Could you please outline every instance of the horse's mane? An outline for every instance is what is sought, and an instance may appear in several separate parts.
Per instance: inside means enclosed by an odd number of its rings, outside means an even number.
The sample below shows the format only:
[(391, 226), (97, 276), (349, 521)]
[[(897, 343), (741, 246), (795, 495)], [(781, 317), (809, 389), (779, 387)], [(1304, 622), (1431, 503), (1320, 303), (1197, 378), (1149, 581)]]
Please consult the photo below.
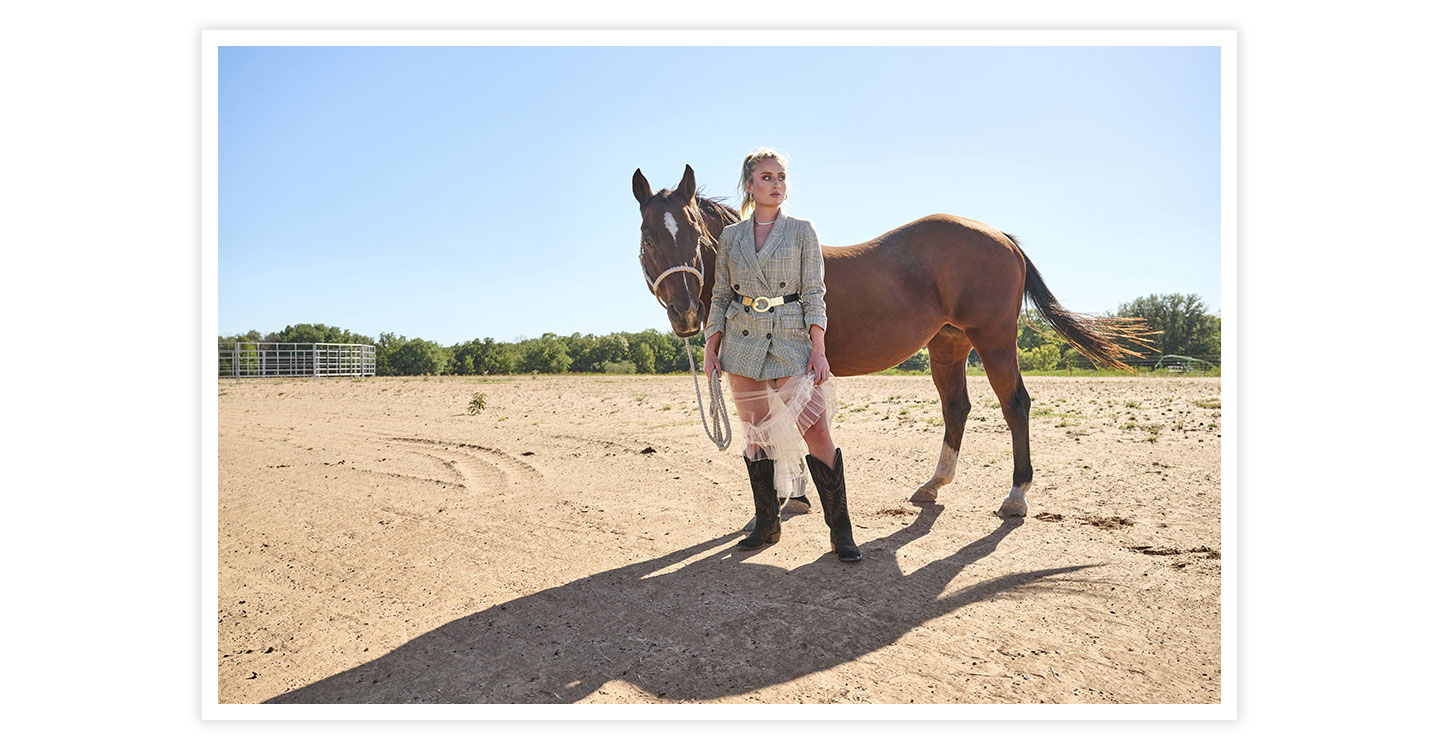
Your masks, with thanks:
[(697, 194), (695, 199), (703, 214), (719, 220), (724, 227), (740, 221), (739, 211), (715, 199)]

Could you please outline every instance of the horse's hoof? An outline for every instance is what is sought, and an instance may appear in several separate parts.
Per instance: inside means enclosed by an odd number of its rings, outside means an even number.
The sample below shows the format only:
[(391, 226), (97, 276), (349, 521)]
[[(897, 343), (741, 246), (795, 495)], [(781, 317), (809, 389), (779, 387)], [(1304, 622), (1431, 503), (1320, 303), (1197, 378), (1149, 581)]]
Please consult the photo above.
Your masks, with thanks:
[(811, 512), (811, 504), (800, 498), (789, 498), (781, 509), (781, 513), (793, 515), (804, 514)]
[(1000, 517), (1021, 517), (1026, 516), (1028, 509), (1028, 505), (1023, 499), (1013, 498), (1007, 498), (996, 512), (996, 515)]
[(938, 497), (938, 490), (926, 486), (922, 486), (913, 493), (910, 502), (913, 503), (935, 503)]

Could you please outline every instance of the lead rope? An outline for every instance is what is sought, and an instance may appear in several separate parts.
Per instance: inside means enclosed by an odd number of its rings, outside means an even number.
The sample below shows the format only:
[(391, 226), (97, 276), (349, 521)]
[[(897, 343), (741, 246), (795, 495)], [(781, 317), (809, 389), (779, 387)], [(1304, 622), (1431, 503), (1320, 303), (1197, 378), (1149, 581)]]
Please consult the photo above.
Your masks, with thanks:
[[(721, 452), (725, 451), (731, 442), (731, 429), (724, 401), (718, 368), (709, 375), (709, 385), (711, 404), (707, 414), (701, 395), (691, 347), (689, 339), (685, 339), (687, 357), (695, 386), (697, 400), (702, 416), (702, 423), (707, 435)], [(715, 426), (712, 433), (711, 422)]]

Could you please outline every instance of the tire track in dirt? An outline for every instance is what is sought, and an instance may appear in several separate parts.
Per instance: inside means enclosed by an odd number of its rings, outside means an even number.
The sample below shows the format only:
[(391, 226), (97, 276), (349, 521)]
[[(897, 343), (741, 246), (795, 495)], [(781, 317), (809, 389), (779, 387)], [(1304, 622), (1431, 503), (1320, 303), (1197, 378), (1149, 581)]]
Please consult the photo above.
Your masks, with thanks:
[(387, 439), (394, 442), (438, 448), (444, 455), (425, 450), (412, 451), (439, 461), (442, 465), (462, 478), (462, 486), (467, 488), (471, 494), (494, 494), (537, 483), (548, 486), (548, 481), (540, 470), (502, 449), (477, 444), (447, 441), (435, 439), (391, 436)]

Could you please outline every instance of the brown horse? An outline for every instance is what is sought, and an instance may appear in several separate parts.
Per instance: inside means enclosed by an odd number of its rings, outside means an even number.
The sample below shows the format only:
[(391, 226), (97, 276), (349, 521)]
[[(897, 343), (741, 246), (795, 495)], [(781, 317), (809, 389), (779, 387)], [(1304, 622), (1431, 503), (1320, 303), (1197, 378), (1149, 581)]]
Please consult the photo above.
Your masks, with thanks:
[[(1014, 464), (1012, 487), (997, 513), (1002, 516), (1024, 516), (1028, 509), (1024, 496), (1032, 481), (1028, 426), (1030, 399), (1022, 381), (1017, 354), (1017, 323), (1025, 297), (1066, 341), (1097, 364), (1128, 369), (1121, 357), (1137, 353), (1116, 342), (1124, 340), (1147, 346), (1144, 328), (1125, 319), (1077, 315), (1060, 306), (1014, 237), (975, 221), (948, 215), (932, 215), (904, 225), (861, 244), (824, 248), (828, 326), (825, 337), (828, 359), (835, 376), (867, 374), (894, 367), (928, 345), (932, 377), (939, 393), (946, 430), (935, 474), (914, 492), (911, 501), (934, 502), (940, 487), (952, 481), (970, 403), (965, 367), (972, 347), (978, 353), (1012, 435)], [(639, 168), (633, 175), (633, 189), (642, 213), (640, 262), (651, 291), (666, 309), (674, 333), (686, 338), (700, 331), (708, 314), (717, 244), (722, 228), (741, 219), (734, 209), (696, 194), (694, 171), (688, 164), (677, 189), (653, 192)]]

